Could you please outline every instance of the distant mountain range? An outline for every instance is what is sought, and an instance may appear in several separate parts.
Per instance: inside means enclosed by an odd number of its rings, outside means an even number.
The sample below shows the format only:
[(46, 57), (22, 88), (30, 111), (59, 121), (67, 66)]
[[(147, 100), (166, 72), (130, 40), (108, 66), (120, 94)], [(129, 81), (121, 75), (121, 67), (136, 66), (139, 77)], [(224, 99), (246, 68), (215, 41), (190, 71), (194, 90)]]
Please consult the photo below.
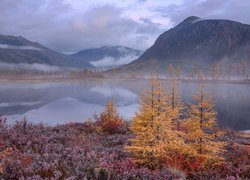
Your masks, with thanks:
[(206, 68), (213, 64), (220, 63), (230, 65), (238, 63), (243, 60), (250, 62), (250, 25), (228, 20), (209, 20), (203, 19), (193, 16), (186, 19), (175, 27), (170, 29), (159, 36), (153, 45), (153, 46), (148, 49), (138, 58), (134, 61), (116, 70), (119, 72), (142, 71), (148, 72), (150, 70), (156, 70), (160, 72), (166, 71), (168, 64), (181, 65), (184, 69), (190, 69), (193, 64)]
[(133, 49), (128, 47), (120, 46), (105, 46), (98, 48), (86, 49), (71, 55), (76, 59), (81, 62), (86, 62), (91, 64), (98, 68), (108, 68), (115, 67), (130, 63), (130, 62), (139, 57), (142, 53), (142, 51)]
[(142, 53), (141, 51), (133, 49), (128, 47), (118, 46), (104, 46), (100, 48), (85, 49), (74, 54), (70, 55), (63, 54), (52, 50), (38, 43), (30, 41), (20, 36), (19, 37), (11, 36), (0, 35), (0, 69), (6, 69), (10, 68), (12, 69), (21, 68), (40, 69), (46, 70), (46, 68), (51, 69), (56, 69), (53, 67), (74, 68), (80, 68), (89, 69), (98, 68), (107, 69), (113, 67), (117, 67), (126, 64), (139, 57)]
[[(117, 68), (111, 71), (122, 72), (127, 73), (136, 71), (145, 72), (155, 71), (160, 72), (166, 72), (167, 66), (171, 64), (182, 67), (183, 70), (189, 71), (194, 65), (204, 69), (217, 64), (222, 64), (229, 67), (239, 63), (244, 60), (250, 64), (250, 25), (228, 20), (202, 19), (198, 17), (192, 16), (187, 18), (175, 27), (170, 29), (159, 36), (153, 45), (142, 54), (141, 51), (126, 47), (120, 46), (105, 46), (98, 48), (86, 49), (71, 55), (67, 55), (56, 52), (38, 43), (32, 42), (22, 37), (6, 36), (0, 34), (0, 64), (6, 63), (9, 64), (39, 64), (51, 66), (71, 68), (101, 68), (105, 70), (111, 68)], [(249, 67), (246, 63), (243, 65)]]
[(43, 65), (60, 67), (73, 68), (77, 67), (78, 68), (94, 68), (94, 66), (87, 62), (80, 62), (71, 57), (71, 56), (56, 52), (38, 43), (33, 42), (26, 39), (20, 36), (19, 37), (0, 35), (0, 63), (5, 64), (22, 64), (20, 65), (28, 64), (26, 65), (35, 64), (39, 64)]

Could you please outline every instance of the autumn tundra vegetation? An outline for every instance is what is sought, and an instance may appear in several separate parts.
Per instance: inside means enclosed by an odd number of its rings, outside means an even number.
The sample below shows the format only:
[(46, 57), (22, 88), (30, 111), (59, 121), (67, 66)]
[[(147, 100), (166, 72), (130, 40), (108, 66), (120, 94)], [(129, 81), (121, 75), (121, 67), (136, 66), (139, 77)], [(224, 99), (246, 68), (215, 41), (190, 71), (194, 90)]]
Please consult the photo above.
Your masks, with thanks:
[(114, 179), (250, 179), (250, 168), (249, 135), (228, 129), (220, 129), (216, 120), (215, 105), (208, 93), (203, 82), (204, 77), (201, 73), (199, 77), (200, 84), (194, 97), (194, 103), (184, 103), (178, 90), (178, 84), (175, 78), (171, 78), (168, 89), (164, 89), (161, 82), (156, 75), (152, 75), (149, 88), (142, 93), (138, 113), (129, 121), (124, 121), (117, 111), (113, 101), (108, 101), (105, 110), (99, 114), (95, 114), (93, 118), (81, 123), (70, 123), (53, 127), (41, 124), (33, 124), (24, 119), (8, 126), (5, 116), (1, 116), (0, 121), (0, 179), (105, 179), (109, 180)]

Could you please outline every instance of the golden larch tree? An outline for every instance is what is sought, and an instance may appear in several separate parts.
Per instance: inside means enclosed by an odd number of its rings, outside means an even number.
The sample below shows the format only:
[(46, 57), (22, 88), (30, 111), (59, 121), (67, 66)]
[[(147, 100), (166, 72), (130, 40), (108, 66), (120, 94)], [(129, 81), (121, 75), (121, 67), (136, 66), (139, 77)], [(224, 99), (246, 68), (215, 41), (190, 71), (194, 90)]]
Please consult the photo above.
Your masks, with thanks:
[(161, 83), (159, 81), (155, 76), (151, 80), (150, 89), (144, 92), (140, 100), (140, 107), (139, 111), (132, 120), (131, 126), (131, 130), (135, 136), (133, 139), (130, 139), (131, 145), (125, 147), (125, 150), (133, 154), (133, 156), (138, 164), (146, 166), (152, 168), (156, 168), (160, 166), (164, 161), (168, 160), (172, 160), (177, 153), (187, 152), (187, 146), (181, 137), (179, 137), (173, 129), (171, 118), (171, 114), (167, 113), (166, 108), (166, 95), (162, 91)]
[(192, 148), (195, 149), (199, 156), (203, 157), (208, 160), (219, 160), (221, 156), (219, 156), (223, 149), (223, 143), (216, 140), (216, 134), (217, 120), (216, 116), (217, 114), (215, 110), (215, 105), (212, 100), (210, 96), (204, 91), (204, 75), (200, 75), (200, 81), (201, 79), (199, 92), (194, 98), (199, 103), (195, 104), (191, 104), (189, 108), (188, 117), (184, 123), (187, 133), (186, 135), (187, 141)]
[(158, 79), (154, 74), (151, 79), (150, 85), (150, 89), (146, 90), (142, 95), (140, 99), (140, 106), (139, 111), (132, 120), (131, 126), (131, 130), (135, 136), (131, 141), (131, 145), (124, 148), (129, 152), (131, 152), (136, 159), (137, 163), (152, 167), (156, 165), (158, 160), (156, 157), (159, 151), (156, 147), (157, 143), (159, 139), (159, 133), (156, 132), (160, 129), (158, 121), (159, 121), (159, 115), (161, 112), (162, 107), (159, 107), (159, 104), (163, 103), (162, 98), (156, 96), (164, 96), (159, 92), (157, 92)]
[(184, 109), (184, 105), (181, 98), (176, 82), (176, 78), (174, 77), (172, 77), (170, 81), (170, 83), (168, 93), (168, 97), (169, 97), (167, 101), (167, 113), (169, 114), (173, 124), (173, 128), (178, 131), (180, 131), (181, 124), (182, 120), (181, 117), (183, 114)]

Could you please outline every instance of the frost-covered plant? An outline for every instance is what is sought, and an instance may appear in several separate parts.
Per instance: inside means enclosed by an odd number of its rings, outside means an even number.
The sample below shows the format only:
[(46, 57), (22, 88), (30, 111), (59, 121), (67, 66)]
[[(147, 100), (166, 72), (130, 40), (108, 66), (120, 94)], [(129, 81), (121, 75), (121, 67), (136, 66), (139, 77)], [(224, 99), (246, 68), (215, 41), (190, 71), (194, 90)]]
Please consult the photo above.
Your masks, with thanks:
[[(0, 134), (0, 179), (99, 179), (185, 179), (186, 175), (190, 178), (208, 177), (213, 178), (217, 176), (220, 178), (228, 176), (225, 174), (229, 172), (228, 177), (242, 177), (247, 179), (247, 173), (249, 165), (249, 160), (246, 151), (228, 149), (228, 154), (225, 154), (226, 164), (223, 168), (204, 172), (197, 169), (198, 160), (192, 161), (196, 163), (183, 163), (183, 165), (187, 164), (191, 171), (195, 171), (200, 174), (191, 174), (178, 167), (172, 167), (166, 166), (160, 169), (152, 170), (137, 165), (128, 153), (124, 152), (124, 146), (131, 144), (128, 140), (135, 136), (127, 129), (127, 125), (124, 125), (120, 128), (123, 129), (122, 133), (116, 133), (112, 134), (99, 132), (98, 126), (95, 122), (79, 123), (71, 123), (52, 127), (39, 124), (32, 124), (25, 120), (21, 120), (10, 126), (5, 125)], [(91, 127), (91, 130), (87, 129)]]

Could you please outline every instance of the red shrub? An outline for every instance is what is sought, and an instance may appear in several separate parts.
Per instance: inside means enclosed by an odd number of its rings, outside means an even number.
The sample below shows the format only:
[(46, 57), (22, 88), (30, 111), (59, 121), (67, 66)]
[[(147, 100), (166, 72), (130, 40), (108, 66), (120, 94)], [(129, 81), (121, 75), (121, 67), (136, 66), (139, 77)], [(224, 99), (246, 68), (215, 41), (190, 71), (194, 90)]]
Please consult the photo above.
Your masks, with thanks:
[(172, 158), (172, 161), (166, 161), (165, 165), (166, 164), (169, 167), (174, 167), (178, 169), (187, 173), (187, 174), (191, 174), (196, 172), (202, 169), (202, 167), (204, 163), (204, 158), (196, 156), (190, 157), (188, 157), (184, 155), (176, 155), (175, 158)]
[(114, 107), (114, 103), (112, 101), (108, 101), (105, 108), (104, 112), (100, 113), (100, 115), (94, 115), (94, 117), (98, 126), (100, 127), (101, 131), (102, 131), (109, 134), (113, 134), (119, 132), (119, 130), (122, 126), (123, 125), (123, 121), (121, 117), (117, 111), (115, 105)]

